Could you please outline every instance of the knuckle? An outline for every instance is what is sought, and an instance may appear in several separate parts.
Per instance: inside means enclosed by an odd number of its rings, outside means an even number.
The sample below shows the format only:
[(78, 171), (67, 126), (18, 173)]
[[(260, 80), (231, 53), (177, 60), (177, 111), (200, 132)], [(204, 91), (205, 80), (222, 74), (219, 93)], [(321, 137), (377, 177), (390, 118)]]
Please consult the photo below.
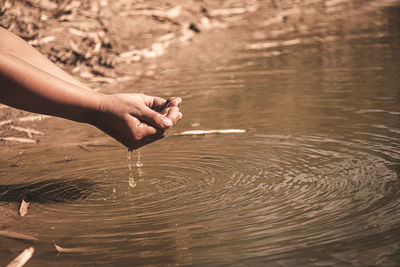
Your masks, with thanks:
[(161, 118), (160, 114), (156, 112), (153, 112), (152, 116), (152, 120), (155, 122), (159, 121)]

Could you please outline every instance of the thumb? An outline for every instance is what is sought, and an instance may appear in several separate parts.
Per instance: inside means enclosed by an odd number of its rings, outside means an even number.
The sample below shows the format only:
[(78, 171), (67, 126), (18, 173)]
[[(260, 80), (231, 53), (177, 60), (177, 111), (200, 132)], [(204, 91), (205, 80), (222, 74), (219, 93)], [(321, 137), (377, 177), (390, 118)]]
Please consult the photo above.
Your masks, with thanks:
[(166, 129), (172, 127), (173, 125), (172, 121), (165, 116), (159, 113), (144, 105), (137, 117), (141, 120), (142, 120), (148, 123), (157, 128)]

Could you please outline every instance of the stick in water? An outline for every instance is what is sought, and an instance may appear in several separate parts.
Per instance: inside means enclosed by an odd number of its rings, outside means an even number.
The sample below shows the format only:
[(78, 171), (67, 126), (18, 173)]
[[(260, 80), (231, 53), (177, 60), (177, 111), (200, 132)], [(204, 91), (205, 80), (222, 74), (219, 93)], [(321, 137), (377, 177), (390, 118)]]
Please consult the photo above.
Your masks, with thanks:
[(6, 267), (22, 267), (32, 256), (35, 250), (33, 247), (31, 247), (26, 249), (25, 249), (22, 253), (9, 263)]
[(36, 242), (40, 240), (37, 237), (20, 233), (15, 232), (6, 230), (0, 230), (0, 236), (14, 239), (27, 240), (27, 241)]
[(55, 250), (60, 253), (81, 253), (89, 251), (93, 248), (90, 247), (84, 247), (66, 248), (60, 247), (60, 246), (56, 244), (54, 240), (52, 241), (54, 248), (55, 246)]
[(243, 133), (247, 131), (243, 129), (223, 129), (221, 130), (195, 130), (185, 131), (174, 135), (178, 136), (195, 135), (218, 134), (226, 134)]

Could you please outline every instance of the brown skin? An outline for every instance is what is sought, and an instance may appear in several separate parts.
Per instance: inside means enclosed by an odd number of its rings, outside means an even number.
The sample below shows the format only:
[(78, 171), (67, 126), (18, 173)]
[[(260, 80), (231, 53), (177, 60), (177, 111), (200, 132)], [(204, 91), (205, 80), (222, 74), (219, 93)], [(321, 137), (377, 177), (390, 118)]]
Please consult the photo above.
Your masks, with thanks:
[(51, 115), (66, 118), (74, 121), (88, 123), (100, 129), (130, 149), (135, 149), (164, 137), (171, 128), (181, 119), (182, 115), (179, 111), (179, 106), (182, 101), (180, 97), (167, 100), (157, 97), (140, 94), (120, 94), (108, 95), (92, 91), (59, 68), (17, 36), (0, 27), (0, 102), (13, 107), (33, 112)]

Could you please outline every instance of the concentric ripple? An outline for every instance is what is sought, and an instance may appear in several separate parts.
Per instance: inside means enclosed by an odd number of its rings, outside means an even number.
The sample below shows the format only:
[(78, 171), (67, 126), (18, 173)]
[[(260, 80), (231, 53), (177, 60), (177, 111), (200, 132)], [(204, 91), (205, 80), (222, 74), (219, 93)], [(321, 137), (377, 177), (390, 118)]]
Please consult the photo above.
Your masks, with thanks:
[[(334, 249), (339, 243), (362, 242), (364, 247), (376, 249), (377, 245), (371, 236), (383, 234), (398, 227), (399, 192), (398, 172), (392, 168), (394, 161), (381, 156), (374, 148), (364, 147), (357, 142), (339, 140), (317, 136), (268, 135), (254, 131), (242, 135), (191, 137), (170, 137), (160, 147), (166, 149), (177, 142), (180, 146), (160, 156), (157, 146), (141, 150), (143, 167), (132, 167), (137, 186), (131, 188), (128, 181), (129, 173), (126, 163), (121, 161), (125, 154), (118, 149), (109, 150), (106, 154), (115, 156), (115, 160), (107, 159), (107, 166), (118, 166), (105, 171), (98, 170), (95, 178), (102, 188), (89, 194), (85, 201), (69, 201), (65, 204), (43, 204), (40, 216), (45, 214), (50, 217), (42, 229), (50, 226), (63, 234), (57, 241), (68, 246), (89, 247), (85, 257), (95, 257), (100, 262), (115, 261), (110, 256), (118, 255), (118, 261), (122, 259), (146, 262), (169, 260), (176, 262), (189, 260), (172, 258), (184, 250), (184, 256), (206, 264), (222, 255), (233, 260), (242, 260), (243, 255), (230, 252), (241, 249), (250, 262), (260, 257), (264, 260), (283, 260), (288, 254), (288, 249), (294, 253), (300, 253), (304, 250), (316, 253), (319, 246), (324, 246), (338, 254), (325, 255), (323, 259), (338, 263), (342, 260), (341, 252)], [(92, 158), (87, 158), (86, 168), (76, 169), (85, 176), (106, 162), (96, 165)], [(388, 239), (377, 247), (390, 247), (396, 236), (389, 234)], [(163, 249), (158, 258), (154, 246), (159, 246)], [(43, 233), (44, 238), (54, 238), (54, 233)], [(381, 250), (377, 250), (373, 257), (379, 257)], [(77, 225), (72, 230), (70, 224)]]

